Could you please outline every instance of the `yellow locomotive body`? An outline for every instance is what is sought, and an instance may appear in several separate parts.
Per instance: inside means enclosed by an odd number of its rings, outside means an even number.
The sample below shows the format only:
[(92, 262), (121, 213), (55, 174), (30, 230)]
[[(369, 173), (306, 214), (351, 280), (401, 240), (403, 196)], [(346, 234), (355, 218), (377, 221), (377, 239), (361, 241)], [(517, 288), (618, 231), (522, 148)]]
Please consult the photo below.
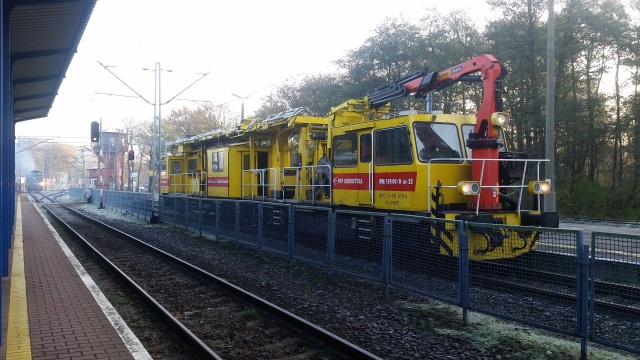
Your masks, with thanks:
[[(375, 103), (369, 96), (359, 100), (349, 100), (332, 109), (326, 117), (305, 116), (301, 107), (280, 113), (263, 120), (247, 118), (234, 130), (218, 130), (170, 143), (170, 154), (163, 158), (161, 181), (161, 193), (223, 198), (250, 199), (322, 205), (391, 213), (422, 215), (418, 219), (434, 218), (506, 225), (557, 226), (557, 213), (542, 213), (537, 209), (542, 192), (537, 190), (549, 185), (540, 179), (540, 160), (527, 159), (524, 154), (507, 152), (500, 121), (495, 118), (507, 116), (489, 102), (484, 101), (478, 115), (462, 115), (410, 110), (391, 114), (388, 102)], [(469, 253), (470, 259), (487, 260), (516, 257), (536, 248), (537, 232), (505, 228), (493, 231), (470, 231)], [(413, 236), (437, 238), (435, 252), (456, 257), (458, 246), (455, 225), (448, 223), (439, 226), (425, 225), (425, 220), (418, 220), (426, 231)], [(483, 72), (495, 69), (493, 57), (487, 55), (477, 58), (492, 66), (482, 66), (475, 60), (444, 72), (448, 78), (461, 68), (470, 73), (481, 68)], [(430, 89), (447, 78), (429, 73), (416, 89)], [(533, 210), (525, 210), (523, 199), (533, 190)], [(488, 73), (481, 77), (498, 83), (499, 75)], [(491, 87), (485, 87), (485, 97), (493, 97), (497, 92)], [(400, 84), (415, 84), (414, 77)], [(489, 118), (494, 126), (486, 126)]]

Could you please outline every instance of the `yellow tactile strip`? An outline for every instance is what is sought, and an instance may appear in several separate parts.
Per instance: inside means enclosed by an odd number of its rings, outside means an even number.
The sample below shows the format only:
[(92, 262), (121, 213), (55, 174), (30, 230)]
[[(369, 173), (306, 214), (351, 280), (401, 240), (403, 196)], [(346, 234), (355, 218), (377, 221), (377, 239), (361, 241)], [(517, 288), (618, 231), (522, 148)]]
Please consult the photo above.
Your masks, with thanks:
[(17, 201), (16, 214), (16, 220), (14, 236), (13, 253), (11, 276), (11, 288), (10, 292), (7, 334), (6, 358), (19, 360), (24, 359), (32, 359), (29, 331), (25, 274), (22, 229), (21, 206)]

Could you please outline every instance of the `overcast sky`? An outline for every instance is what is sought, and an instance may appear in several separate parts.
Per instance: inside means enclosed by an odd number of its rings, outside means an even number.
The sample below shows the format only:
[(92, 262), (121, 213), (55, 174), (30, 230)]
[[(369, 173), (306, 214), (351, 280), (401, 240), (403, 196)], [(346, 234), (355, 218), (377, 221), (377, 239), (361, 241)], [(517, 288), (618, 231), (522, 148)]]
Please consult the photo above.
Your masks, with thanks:
[[(174, 108), (185, 106), (196, 107), (197, 103), (187, 100), (206, 100), (216, 104), (227, 103), (231, 110), (240, 112), (241, 101), (232, 95), (249, 96), (245, 101), (246, 116), (259, 107), (261, 98), (276, 85), (301, 74), (308, 75), (336, 71), (331, 62), (360, 46), (386, 18), (401, 16), (414, 23), (431, 7), (437, 6), (440, 13), (445, 14), (463, 10), (481, 19), (486, 7), (483, 1), (450, 0), (445, 2), (430, 0), (379, 1), (329, 0), (318, 1), (274, 0), (217, 1), (203, 0), (98, 0), (80, 44), (47, 118), (21, 122), (16, 125), (17, 137), (52, 137), (54, 141), (72, 143), (76, 145), (89, 144), (90, 122), (102, 119), (103, 128), (111, 130), (121, 127), (123, 118), (132, 118), (140, 121), (152, 118), (154, 99), (155, 78), (153, 70), (157, 61), (161, 64), (161, 101), (165, 102), (175, 96), (204, 73), (210, 73), (174, 100), (161, 107), (164, 116)], [(102, 67), (98, 62), (108, 66), (126, 85)], [(144, 99), (138, 97), (127, 85), (140, 94)]]

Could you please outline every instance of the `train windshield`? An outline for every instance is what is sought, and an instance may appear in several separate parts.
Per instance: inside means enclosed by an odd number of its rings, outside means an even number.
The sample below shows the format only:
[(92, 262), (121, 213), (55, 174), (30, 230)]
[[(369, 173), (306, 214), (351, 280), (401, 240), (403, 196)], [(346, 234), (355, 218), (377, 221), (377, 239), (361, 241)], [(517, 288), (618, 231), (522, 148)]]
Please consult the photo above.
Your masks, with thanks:
[(461, 146), (459, 138), (458, 130), (455, 124), (423, 122), (416, 122), (414, 125), (415, 143), (419, 161), (424, 162), (428, 162), (432, 160), (459, 162), (461, 158)]

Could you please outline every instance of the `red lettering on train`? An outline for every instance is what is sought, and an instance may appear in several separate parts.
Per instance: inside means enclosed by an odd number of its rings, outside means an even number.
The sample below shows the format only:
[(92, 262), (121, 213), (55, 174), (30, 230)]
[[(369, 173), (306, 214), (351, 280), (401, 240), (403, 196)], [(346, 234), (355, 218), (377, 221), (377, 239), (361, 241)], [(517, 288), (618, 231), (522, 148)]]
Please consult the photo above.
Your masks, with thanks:
[(208, 177), (207, 180), (207, 185), (210, 187), (228, 187), (229, 183), (229, 181), (228, 177)]
[[(416, 178), (417, 172), (383, 172), (374, 174), (373, 185), (375, 191), (407, 191), (411, 192), (415, 191)], [(369, 177), (367, 173), (343, 173), (337, 174), (333, 173), (332, 188), (338, 190), (360, 190), (369, 189)]]

